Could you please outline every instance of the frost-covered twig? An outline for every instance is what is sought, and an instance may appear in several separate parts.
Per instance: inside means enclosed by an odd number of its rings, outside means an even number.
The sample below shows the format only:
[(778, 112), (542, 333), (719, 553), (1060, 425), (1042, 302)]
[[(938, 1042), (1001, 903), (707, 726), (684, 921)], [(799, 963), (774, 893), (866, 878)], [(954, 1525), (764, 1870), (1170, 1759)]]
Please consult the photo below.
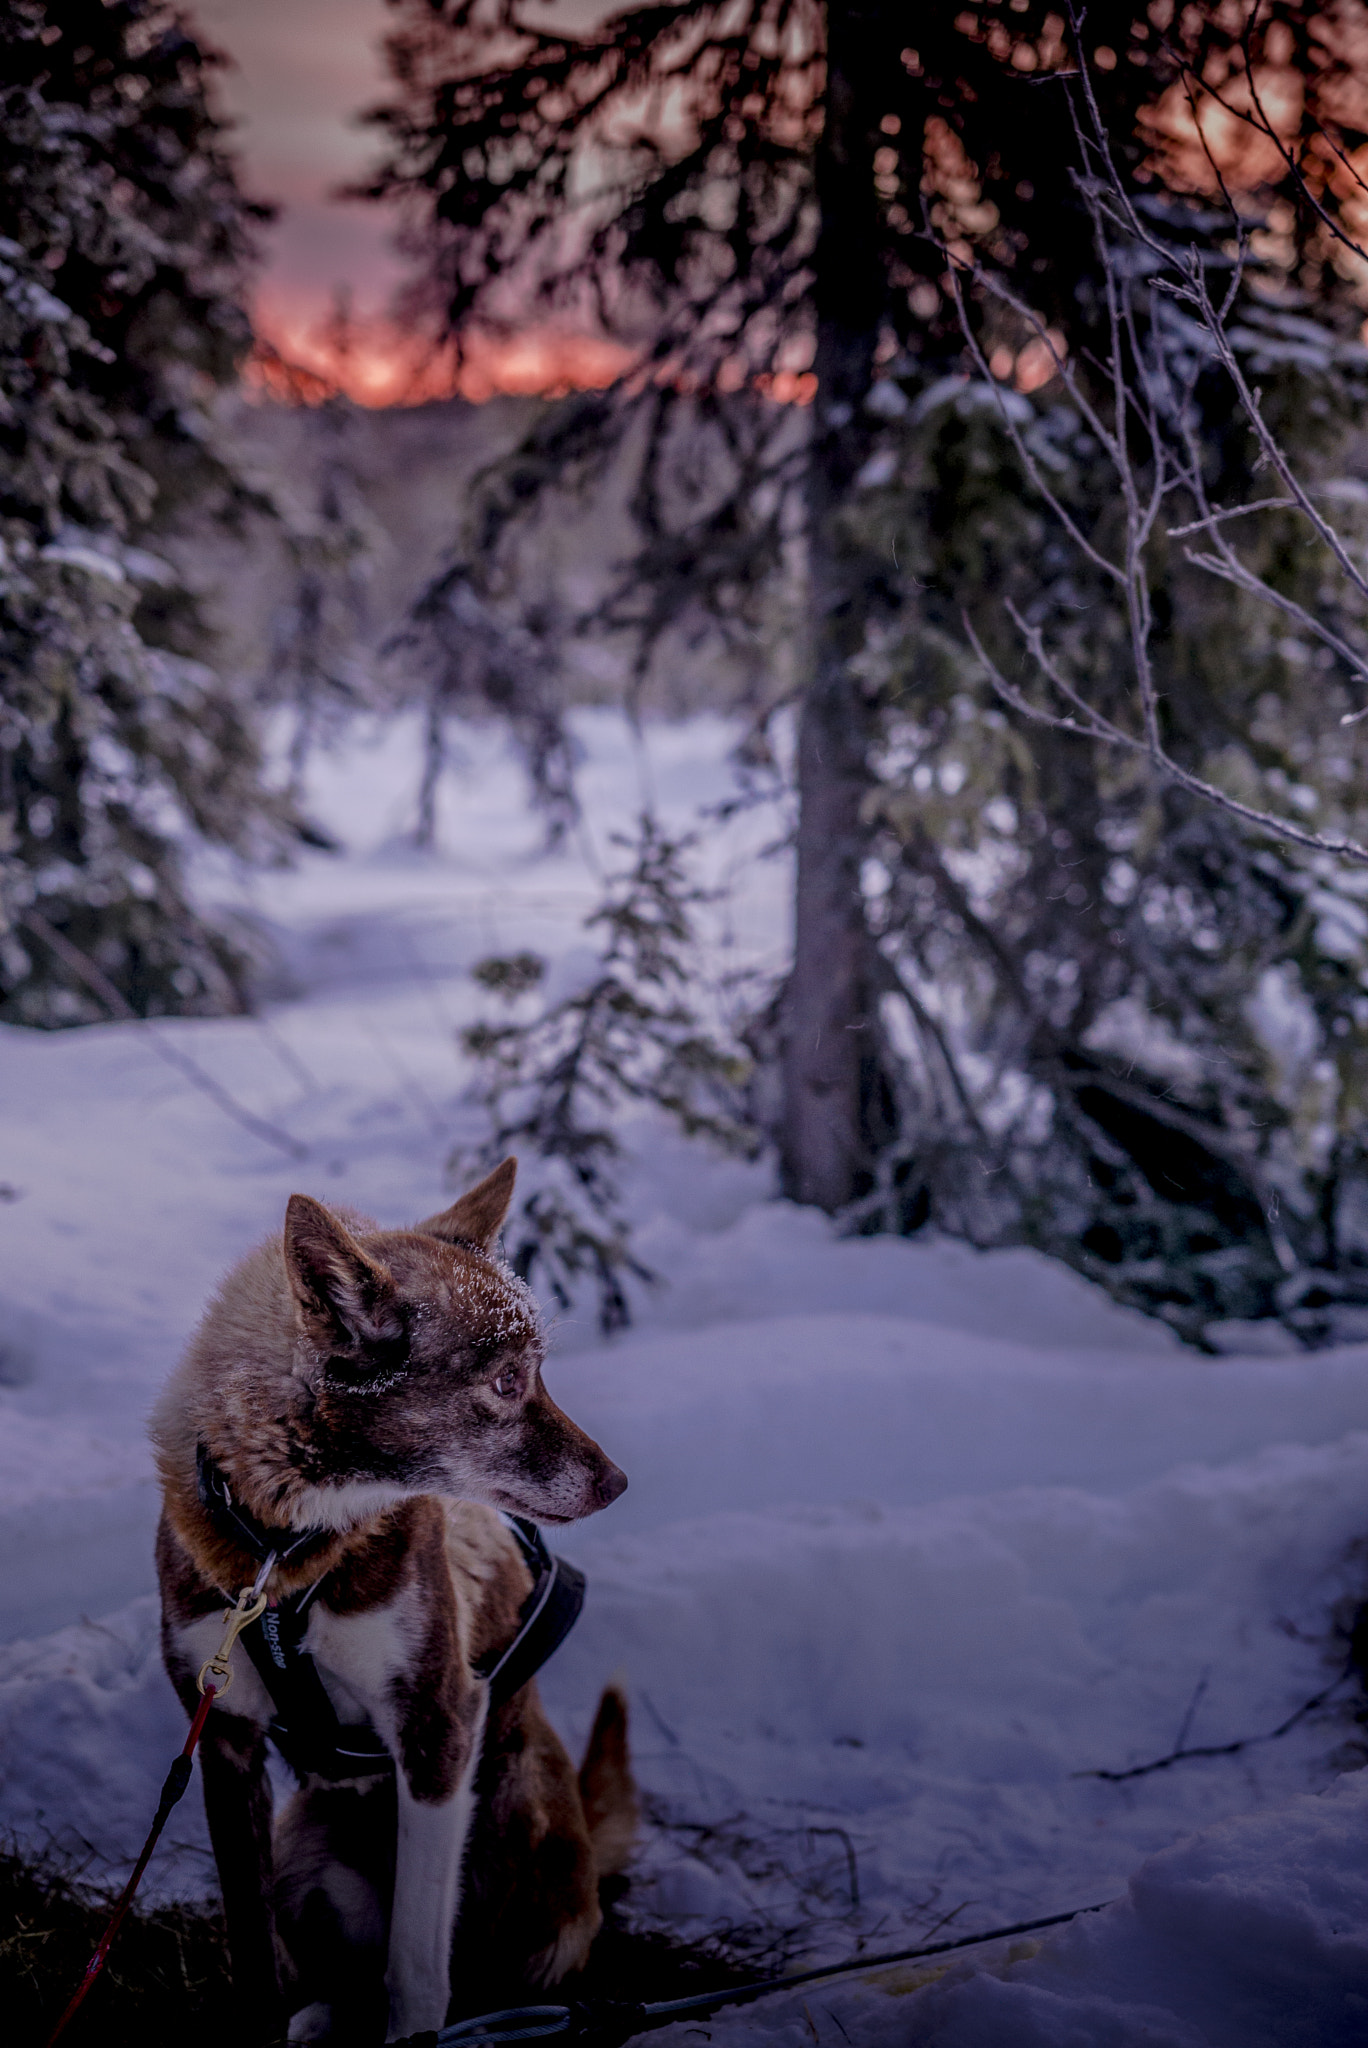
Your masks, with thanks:
[(1298, 1707), (1277, 1726), (1271, 1730), (1220, 1744), (1186, 1746), (1181, 1740), (1172, 1752), (1143, 1764), (1120, 1770), (1100, 1768), (1072, 1772), (1074, 1778), (1095, 1778), (1111, 1783), (1125, 1782), (1166, 1770), (1184, 1761), (1238, 1755), (1250, 1748), (1280, 1739), (1328, 1702), (1337, 1690), (1356, 1672), (1356, 1659), (1351, 1655), (1335, 1679)]
[[(1056, 714), (1033, 702), (1007, 680), (987, 652), (966, 615), (965, 632), (996, 693), (1008, 705), (1037, 724), (1105, 742), (1120, 749), (1148, 755), (1171, 781), (1244, 821), (1298, 846), (1368, 864), (1368, 847), (1354, 839), (1318, 833), (1280, 815), (1246, 803), (1177, 763), (1163, 748), (1124, 730), (1093, 707), (1083, 704), (1071, 688), (1066, 695), (1081, 706), (1079, 716)], [(1053, 681), (1054, 675), (1047, 666), (1042, 671)], [(1033, 630), (1034, 644), (1043, 644)]]

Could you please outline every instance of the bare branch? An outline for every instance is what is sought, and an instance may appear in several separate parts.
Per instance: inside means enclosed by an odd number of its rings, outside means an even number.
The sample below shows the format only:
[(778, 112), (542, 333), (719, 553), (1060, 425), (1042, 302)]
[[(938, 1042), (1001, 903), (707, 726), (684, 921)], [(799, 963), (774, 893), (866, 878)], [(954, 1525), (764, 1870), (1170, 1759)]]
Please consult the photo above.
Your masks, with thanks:
[[(1084, 558), (1124, 595), (1132, 671), (1143, 720), (1143, 735), (1126, 729), (1086, 695), (1046, 644), (1044, 629), (1006, 605), (1028, 656), (1059, 708), (1033, 700), (1002, 673), (966, 614), (964, 631), (998, 698), (1031, 722), (1148, 757), (1162, 777), (1261, 832), (1311, 851), (1368, 864), (1368, 848), (1347, 836), (1319, 833), (1277, 812), (1243, 802), (1176, 760), (1164, 740), (1150, 650), (1153, 627), (1149, 553), (1161, 506), (1178, 489), (1195, 501), (1198, 517), (1164, 530), (1168, 539), (1204, 533), (1210, 548), (1182, 550), (1186, 561), (1276, 610), (1336, 655), (1352, 676), (1368, 683), (1368, 660), (1328, 623), (1262, 577), (1235, 553), (1223, 531), (1227, 522), (1266, 511), (1296, 511), (1308, 522), (1355, 594), (1368, 602), (1368, 580), (1333, 524), (1319, 511), (1269, 424), (1226, 327), (1244, 277), (1248, 246), (1246, 226), (1207, 145), (1189, 80), (1187, 85), (1201, 141), (1236, 229), (1237, 253), (1230, 283), (1216, 304), (1208, 280), (1209, 263), (1197, 249), (1171, 245), (1154, 232), (1131, 200), (1116, 164), (1082, 51), (1082, 13), (1071, 0), (1069, 11), (1080, 64), (1066, 89), (1083, 167), (1076, 186), (1091, 217), (1103, 284), (1108, 354), (1096, 366), (1109, 389), (1111, 420), (1106, 427), (1081, 390), (1082, 379), (1045, 330), (1043, 321), (1000, 279), (979, 265), (967, 266), (944, 249), (966, 347), (990, 387), (995, 388), (965, 300), (964, 276), (1012, 309), (1048, 344), (1057, 371), (1111, 461), (1126, 521), (1120, 559), (1110, 559), (1067, 509), (1001, 393), (998, 410), (1026, 476)], [(1193, 314), (1209, 361), (1224, 371), (1264, 461), (1274, 470), (1286, 495), (1215, 509), (1209, 502), (1192, 404), (1201, 357), (1179, 372), (1164, 330), (1162, 293)], [(1135, 271), (1120, 258), (1125, 245), (1144, 251), (1155, 267), (1140, 286), (1150, 301), (1142, 332)], [(1149, 475), (1141, 482), (1132, 433), (1138, 433)], [(1366, 708), (1343, 715), (1341, 725), (1368, 716)]]
[[(1241, 563), (1231, 550), (1223, 550), (1218, 554), (1200, 553), (1185, 549), (1183, 554), (1193, 565), (1234, 585), (1279, 611), (1338, 655), (1354, 674), (1368, 682), (1368, 664), (1344, 640), (1295, 600), (1278, 591)], [(1365, 714), (1361, 712), (1345, 715), (1339, 722), (1344, 724)]]
[(1261, 450), (1323, 542), (1332, 552), (1339, 566), (1359, 595), (1368, 600), (1368, 581), (1348, 553), (1338, 533), (1316, 510), (1308, 492), (1295, 475), (1285, 454), (1263, 417), (1259, 393), (1251, 389), (1223, 330), (1214, 325), (1213, 332), (1223, 364), (1235, 385), (1247, 418), (1258, 436)]
[[(985, 382), (994, 394), (1004, 426), (1031, 481), (1079, 548), (1100, 572), (1116, 583), (1124, 582), (1124, 571), (1094, 546), (1052, 487), (1021, 433), (984, 356), (964, 302), (961, 281), (961, 269), (947, 248), (948, 272), (968, 347)], [(979, 273), (976, 267), (968, 273), (977, 279)], [(1106, 430), (1098, 425), (1099, 436), (1106, 436)]]
[[(1256, 7), (1251, 13), (1242, 42), (1245, 73), (1253, 109), (1252, 113), (1228, 99), (1222, 91), (1205, 79), (1194, 80), (1197, 90), (1207, 95), (1229, 115), (1262, 136), (1272, 144), (1302, 198), (1334, 239), (1362, 260), (1368, 261), (1368, 252), (1346, 232), (1317, 196), (1298, 160), (1291, 151), (1268, 114), (1258, 92), (1249, 41), (1257, 11)], [(1191, 66), (1180, 57), (1185, 81), (1192, 77)]]
[[(1080, 718), (1053, 713), (1032, 702), (1005, 678), (987, 654), (966, 616), (965, 630), (976, 655), (982, 662), (994, 691), (1009, 705), (1034, 722), (1059, 731), (1065, 731), (1148, 756), (1160, 772), (1180, 786), (1257, 829), (1304, 848), (1368, 864), (1368, 847), (1353, 839), (1316, 833), (1279, 814), (1246, 804), (1214, 784), (1184, 768), (1160, 744), (1157, 748), (1118, 727), (1069, 688), (1066, 695), (1080, 707)], [(1058, 670), (1042, 667), (1048, 678), (1058, 688)], [(1038, 659), (1039, 635), (1033, 628), (1034, 642), (1030, 651)]]
[(1164, 529), (1168, 538), (1179, 538), (1201, 530), (1209, 529), (1225, 521), (1265, 510), (1293, 508), (1296, 501), (1290, 498), (1271, 498), (1256, 501), (1247, 505), (1233, 507), (1213, 512), (1181, 526)]
[(1218, 1744), (1188, 1746), (1185, 1741), (1190, 1715), (1172, 1752), (1142, 1764), (1119, 1770), (1097, 1768), (1073, 1773), (1078, 1778), (1095, 1778), (1110, 1783), (1122, 1783), (1169, 1769), (1186, 1760), (1216, 1758), (1239, 1755), (1250, 1748), (1283, 1738), (1311, 1714), (1319, 1711), (1356, 1672), (1356, 1660), (1351, 1656), (1335, 1679), (1300, 1705), (1279, 1724), (1266, 1732)]

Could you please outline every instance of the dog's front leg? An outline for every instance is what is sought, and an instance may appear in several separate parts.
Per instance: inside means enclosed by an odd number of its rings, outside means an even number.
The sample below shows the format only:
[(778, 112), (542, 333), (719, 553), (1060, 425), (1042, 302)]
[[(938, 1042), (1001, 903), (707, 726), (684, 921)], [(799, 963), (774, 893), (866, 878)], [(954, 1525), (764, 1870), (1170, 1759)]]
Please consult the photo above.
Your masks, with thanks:
[(220, 1712), (211, 1715), (200, 1748), (204, 1800), (209, 1830), (220, 1879), (231, 1964), (234, 2000), (249, 2038), (272, 2039), (284, 2028), (284, 2010), (271, 1892), (272, 1882), (271, 1801), (265, 1766), (264, 1732), (245, 1717)]
[(412, 1722), (400, 1732), (397, 1778), (398, 1828), (396, 1868), (386, 1982), (390, 2003), (389, 2040), (443, 2027), (450, 1996), (450, 1957), (461, 1892), (462, 1863), (473, 1814), (475, 1777), (479, 1758), (486, 1704), (482, 1687), (467, 1694), (452, 1718), (427, 1713), (422, 1728)]

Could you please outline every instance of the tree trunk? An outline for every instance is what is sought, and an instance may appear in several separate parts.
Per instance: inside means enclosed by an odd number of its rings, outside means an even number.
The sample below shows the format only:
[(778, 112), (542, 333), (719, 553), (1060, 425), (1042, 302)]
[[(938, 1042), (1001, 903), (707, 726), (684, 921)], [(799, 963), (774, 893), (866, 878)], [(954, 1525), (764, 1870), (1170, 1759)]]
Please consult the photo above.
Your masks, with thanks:
[(434, 679), (428, 704), (425, 726), (423, 767), (418, 800), (418, 814), (413, 843), (421, 850), (430, 851), (435, 847), (437, 793), (445, 763), (445, 726), (439, 682)]
[(793, 968), (784, 992), (782, 1178), (789, 1197), (835, 1211), (864, 1189), (880, 1137), (886, 1096), (869, 937), (860, 887), (865, 838), (861, 815), (873, 721), (870, 707), (849, 663), (864, 645), (866, 623), (880, 600), (881, 571), (844, 527), (843, 511), (873, 438), (863, 403), (871, 384), (885, 287), (879, 250), (873, 160), (878, 134), (869, 57), (877, 9), (833, 0), (827, 9), (827, 72), (823, 133), (816, 153), (815, 184), (820, 220), (814, 267), (817, 391), (806, 480), (808, 677), (800, 719), (797, 768), (799, 808)]

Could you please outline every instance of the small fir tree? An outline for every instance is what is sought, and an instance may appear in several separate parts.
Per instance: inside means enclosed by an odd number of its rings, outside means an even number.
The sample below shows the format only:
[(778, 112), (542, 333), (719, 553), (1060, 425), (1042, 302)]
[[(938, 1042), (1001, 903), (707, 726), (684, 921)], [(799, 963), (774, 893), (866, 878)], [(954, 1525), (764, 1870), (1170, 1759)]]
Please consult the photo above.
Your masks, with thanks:
[[(630, 1250), (631, 1228), (622, 1200), (616, 1118), (631, 1105), (654, 1106), (689, 1136), (702, 1136), (728, 1150), (750, 1155), (757, 1143), (745, 1111), (746, 1060), (701, 1019), (693, 986), (694, 914), (706, 895), (687, 878), (684, 863), (690, 841), (670, 839), (648, 815), (631, 847), (631, 865), (611, 881), (604, 900), (586, 920), (586, 929), (602, 935), (601, 950), (582, 987), (525, 1017), (473, 1025), (463, 1033), (463, 1047), (484, 1069), (472, 1095), (490, 1119), (490, 1135), (473, 1158), (465, 1150), (453, 1156), (451, 1174), (462, 1181), (514, 1151), (527, 1156), (520, 1179), (521, 1201), (506, 1229), (514, 1268), (527, 1280), (539, 1274), (561, 1307), (569, 1307), (586, 1279), (597, 1288), (600, 1323), (606, 1334), (631, 1320), (625, 1282), (654, 1277)], [(474, 979), (512, 1007), (536, 1000), (546, 963), (531, 952), (479, 962)]]

